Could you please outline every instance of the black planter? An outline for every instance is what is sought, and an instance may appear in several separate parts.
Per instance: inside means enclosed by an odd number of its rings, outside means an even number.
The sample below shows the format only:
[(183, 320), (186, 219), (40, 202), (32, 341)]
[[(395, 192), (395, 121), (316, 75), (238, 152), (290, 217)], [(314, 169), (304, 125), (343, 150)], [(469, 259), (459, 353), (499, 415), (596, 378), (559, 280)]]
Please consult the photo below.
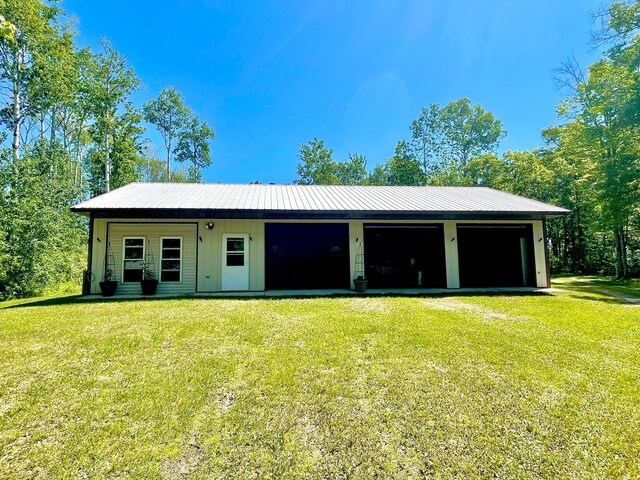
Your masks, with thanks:
[(114, 295), (115, 293), (118, 285), (118, 281), (108, 280), (106, 281), (99, 282), (99, 285), (101, 290), (102, 296), (107, 297), (115, 296)]
[(154, 295), (156, 292), (158, 281), (157, 279), (147, 279), (145, 280), (141, 280), (141, 284), (142, 292), (143, 295)]
[(366, 290), (368, 280), (364, 279), (353, 279), (355, 290), (358, 293), (364, 293)]

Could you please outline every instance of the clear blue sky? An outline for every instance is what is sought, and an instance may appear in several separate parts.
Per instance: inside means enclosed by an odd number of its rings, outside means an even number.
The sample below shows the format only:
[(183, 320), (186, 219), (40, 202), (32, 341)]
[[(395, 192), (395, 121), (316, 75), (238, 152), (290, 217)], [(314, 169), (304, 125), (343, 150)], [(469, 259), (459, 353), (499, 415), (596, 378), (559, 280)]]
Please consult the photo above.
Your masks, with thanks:
[(604, 3), (598, 0), (302, 0), (288, 1), (176, 0), (171, 2), (132, 0), (63, 0), (62, 7), (79, 18), (79, 45), (98, 46), (101, 36), (111, 39), (144, 83), (145, 89), (134, 96), (138, 105), (167, 86), (177, 86), (190, 106), (217, 131), (212, 146), (214, 165), (204, 174), (207, 182), (245, 183), (254, 180), (283, 183), (295, 180), (298, 147), (316, 135), (334, 150), (334, 158), (341, 161), (354, 151), (366, 155), (370, 168), (391, 155), (397, 140), (409, 137), (408, 128), (423, 106), (468, 97), (501, 119), (508, 134), (500, 150), (527, 149), (541, 145), (540, 130), (556, 122), (555, 107), (562, 97), (553, 84), (553, 70), (571, 53), (583, 64), (589, 64), (595, 57), (588, 44), (592, 24), (590, 13)]

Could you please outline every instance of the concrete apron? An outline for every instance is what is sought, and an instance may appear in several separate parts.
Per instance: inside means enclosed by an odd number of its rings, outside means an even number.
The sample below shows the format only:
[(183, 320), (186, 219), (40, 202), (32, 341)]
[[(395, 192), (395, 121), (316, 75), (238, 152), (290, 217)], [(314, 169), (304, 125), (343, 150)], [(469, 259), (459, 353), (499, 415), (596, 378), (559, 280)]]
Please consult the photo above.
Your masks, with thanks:
[(363, 293), (358, 293), (353, 290), (341, 289), (295, 290), (244, 291), (235, 292), (231, 291), (198, 293), (186, 295), (166, 294), (157, 294), (152, 296), (134, 295), (116, 295), (112, 297), (102, 297), (98, 294), (79, 297), (83, 300), (110, 299), (184, 298), (284, 298), (307, 297), (342, 296), (416, 296), (443, 295), (495, 293), (501, 294), (518, 293), (547, 293), (553, 290), (546, 288), (524, 287), (504, 287), (502, 288), (469, 288), (447, 289), (368, 289)]

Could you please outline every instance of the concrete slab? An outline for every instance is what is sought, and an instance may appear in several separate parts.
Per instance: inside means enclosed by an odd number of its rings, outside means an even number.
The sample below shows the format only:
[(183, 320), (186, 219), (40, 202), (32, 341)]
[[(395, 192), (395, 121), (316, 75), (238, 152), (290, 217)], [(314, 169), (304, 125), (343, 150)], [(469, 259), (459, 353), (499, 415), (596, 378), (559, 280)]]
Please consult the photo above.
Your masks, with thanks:
[[(506, 294), (513, 293), (532, 293), (551, 292), (548, 288), (515, 287), (513, 288), (469, 288), (447, 289), (369, 289), (364, 293), (357, 293), (352, 290), (342, 289), (320, 290), (284, 290), (228, 292), (208, 292), (185, 295), (157, 294), (153, 296), (133, 295), (118, 295), (105, 298), (123, 299), (183, 298), (284, 298), (307, 297), (340, 296), (412, 296), (445, 295), (494, 293)], [(84, 300), (93, 300), (103, 298), (99, 294), (79, 297)]]

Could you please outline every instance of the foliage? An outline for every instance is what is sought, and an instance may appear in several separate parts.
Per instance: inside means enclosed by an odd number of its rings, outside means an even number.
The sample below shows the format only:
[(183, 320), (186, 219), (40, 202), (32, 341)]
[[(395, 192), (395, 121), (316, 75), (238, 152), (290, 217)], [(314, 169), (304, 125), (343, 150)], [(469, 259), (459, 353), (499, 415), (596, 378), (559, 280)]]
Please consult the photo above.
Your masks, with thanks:
[(299, 178), (296, 183), (303, 185), (319, 184), (324, 185), (334, 185), (340, 183), (337, 174), (337, 166), (333, 159), (333, 150), (326, 147), (323, 140), (314, 137), (308, 144), (301, 145), (298, 155), (300, 162), (297, 169)]
[[(142, 148), (141, 136), (145, 129), (139, 124), (143, 116), (128, 102), (123, 113), (114, 117), (109, 127), (110, 133), (108, 134), (111, 140), (109, 144), (109, 159), (111, 164), (110, 187), (117, 188), (139, 179), (146, 164), (141, 154)], [(89, 188), (92, 195), (97, 195), (107, 191), (101, 172), (105, 171), (105, 153), (104, 144), (96, 143), (87, 153), (87, 170), (90, 174), (89, 179)], [(89, 129), (96, 138), (100, 138), (107, 134), (104, 128), (104, 124), (96, 123)]]
[(443, 107), (434, 104), (427, 108), (423, 108), (419, 118), (413, 121), (410, 128), (412, 137), (411, 146), (412, 155), (420, 162), (425, 173), (429, 173), (430, 169), (450, 168), (450, 162), (455, 167), (464, 168), (470, 160), (485, 153), (493, 152), (497, 147), (500, 141), (507, 133), (503, 131), (501, 122), (479, 105), (472, 106), (470, 100), (466, 98), (462, 98)]
[(394, 155), (386, 161), (379, 171), (374, 170), (369, 178), (369, 184), (374, 185), (424, 185), (426, 178), (418, 161), (410, 154), (408, 144), (403, 141), (399, 141), (396, 146)]
[(134, 181), (199, 181), (203, 169), (211, 164), (209, 145), (214, 133), (205, 122), (199, 122), (182, 103), (181, 95), (173, 88), (163, 91), (158, 100), (149, 102), (145, 111), (146, 117), (162, 128), (171, 128), (162, 117), (164, 100), (179, 100), (178, 110), (186, 115), (178, 130), (168, 132), (180, 140), (180, 159), (190, 167), (166, 170), (150, 152), (144, 139), (143, 114), (131, 101), (131, 94), (140, 87), (140, 81), (127, 61), (106, 38), (97, 51), (76, 46), (75, 19), (68, 19), (56, 0), (0, 0), (0, 132), (1, 166), (0, 187), (3, 209), (0, 214), (0, 296), (23, 296), (56, 289), (57, 282), (80, 282), (86, 263), (86, 222), (70, 214), (67, 207), (90, 196), (97, 195)]
[(214, 131), (208, 126), (206, 122), (200, 122), (197, 116), (192, 116), (187, 122), (184, 129), (180, 134), (178, 143), (175, 151), (176, 159), (182, 163), (191, 163), (188, 167), (188, 179), (192, 182), (200, 182), (202, 179), (202, 169), (209, 167), (212, 163), (210, 151), (210, 142), (215, 136)]
[(366, 181), (367, 175), (366, 167), (367, 161), (365, 156), (357, 153), (353, 154), (349, 154), (348, 160), (344, 162), (337, 162), (336, 174), (339, 184), (344, 185), (361, 185)]
[(151, 99), (143, 106), (144, 116), (145, 120), (155, 126), (161, 135), (164, 141), (167, 158), (166, 162), (167, 179), (171, 180), (171, 156), (173, 149), (173, 142), (178, 135), (187, 127), (191, 114), (190, 109), (184, 105), (184, 101), (182, 96), (174, 87), (169, 87), (162, 90), (157, 99)]
[(0, 229), (4, 234), (0, 256), (4, 257), (0, 278), (0, 296), (27, 296), (41, 293), (47, 286), (69, 281), (80, 283), (83, 268), (86, 263), (86, 221), (69, 211), (68, 205), (78, 200), (80, 192), (73, 184), (68, 155), (58, 143), (52, 146), (40, 141), (27, 151), (18, 165), (14, 165), (6, 150), (0, 166), (0, 179), (8, 188), (0, 190)]

